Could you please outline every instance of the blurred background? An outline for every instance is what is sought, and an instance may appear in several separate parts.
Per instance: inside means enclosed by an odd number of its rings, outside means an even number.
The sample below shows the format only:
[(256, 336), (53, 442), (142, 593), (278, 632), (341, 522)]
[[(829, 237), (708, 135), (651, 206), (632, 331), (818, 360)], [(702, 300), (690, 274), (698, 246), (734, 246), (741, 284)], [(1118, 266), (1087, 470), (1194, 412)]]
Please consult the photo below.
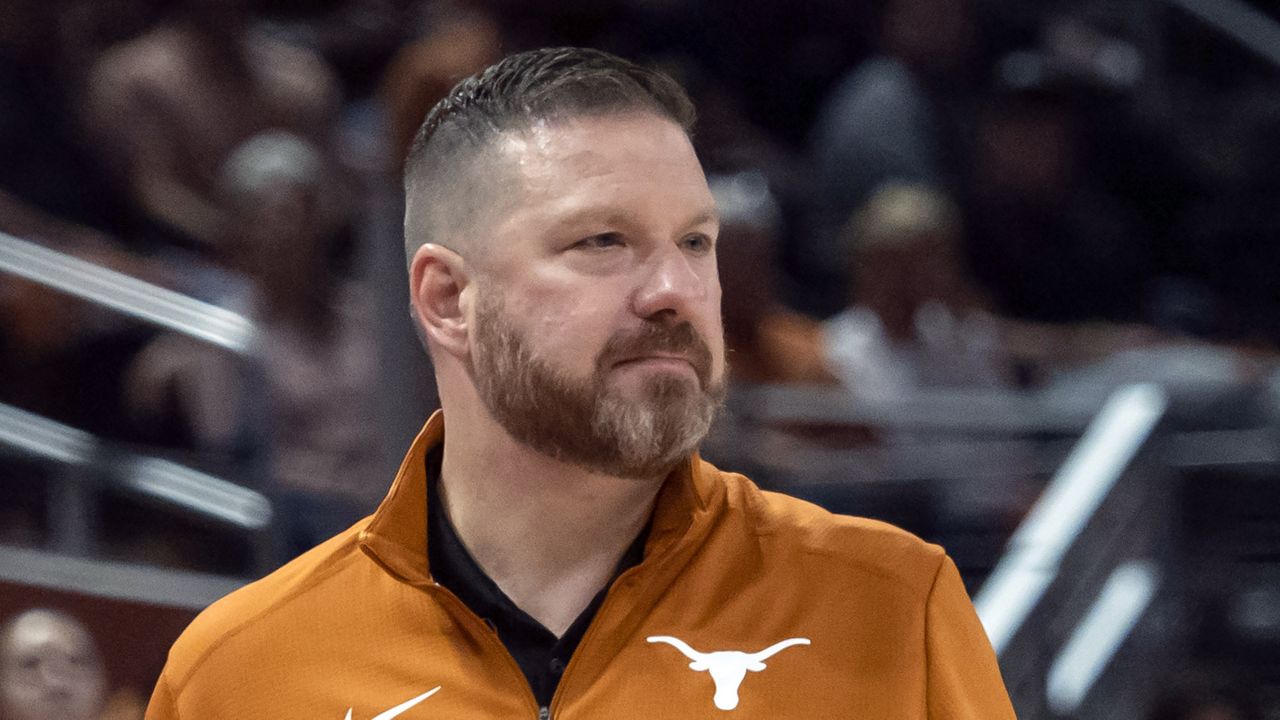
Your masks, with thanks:
[(734, 390), (704, 455), (759, 482), (842, 512), (885, 519), (946, 547), (957, 562), (998, 653), (1019, 718), (1280, 719), (1280, 151), (1280, 3), (1268, 0), (880, 0), (874, 2), (727, 0), (4, 0), (0, 19), (0, 719), (139, 718), (170, 642), (200, 607), (351, 524), (378, 503), (407, 444), (436, 403), (430, 368), (409, 323), (401, 230), (400, 161), (426, 110), (456, 82), (507, 53), (547, 45), (593, 45), (669, 71), (689, 88), (701, 112), (696, 142), (725, 219), (720, 258)]

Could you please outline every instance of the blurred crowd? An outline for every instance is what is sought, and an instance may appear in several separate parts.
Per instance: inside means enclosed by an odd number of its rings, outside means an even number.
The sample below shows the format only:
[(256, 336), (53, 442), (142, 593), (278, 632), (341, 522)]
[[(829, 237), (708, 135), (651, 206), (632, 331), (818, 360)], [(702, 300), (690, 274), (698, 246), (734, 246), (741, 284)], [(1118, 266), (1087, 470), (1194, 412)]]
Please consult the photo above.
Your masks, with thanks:
[[(726, 218), (721, 263), (734, 379), (741, 383), (827, 383), (868, 399), (889, 400), (940, 389), (1042, 389), (1069, 397), (1098, 395), (1122, 381), (1146, 378), (1195, 384), (1248, 382), (1269, 372), (1280, 331), (1273, 237), (1280, 175), (1267, 159), (1280, 138), (1273, 70), (1242, 54), (1203, 64), (1183, 56), (1211, 44), (1187, 18), (1153, 14), (1146, 3), (1031, 3), (996, 0), (882, 0), (876, 3), (611, 0), (604, 2), (476, 0), (8, 0), (0, 12), (0, 230), (242, 313), (261, 330), (252, 351), (242, 356), (128, 320), (37, 285), (6, 277), (0, 287), (0, 400), (120, 441), (226, 455), (245, 461), (273, 491), (338, 519), (372, 505), (379, 490), (365, 481), (376, 448), (375, 387), (381, 379), (378, 291), (396, 278), (369, 245), (397, 233), (400, 160), (426, 110), (457, 81), (511, 51), (544, 45), (589, 44), (666, 68), (691, 89), (701, 114), (696, 143)], [(1206, 117), (1206, 103), (1233, 111)]]

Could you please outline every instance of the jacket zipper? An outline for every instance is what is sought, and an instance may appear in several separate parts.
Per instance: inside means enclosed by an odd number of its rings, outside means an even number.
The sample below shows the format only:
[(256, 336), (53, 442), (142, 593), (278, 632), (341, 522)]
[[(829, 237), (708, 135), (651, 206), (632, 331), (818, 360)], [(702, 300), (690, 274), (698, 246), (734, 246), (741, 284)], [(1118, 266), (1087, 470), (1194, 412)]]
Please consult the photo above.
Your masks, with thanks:
[[(696, 523), (697, 515), (695, 510), (694, 518), (679, 538), (675, 539), (660, 556), (655, 557), (652, 563), (647, 556), (640, 563), (622, 572), (611, 585), (604, 599), (570, 659), (560, 679), (549, 706), (540, 709), (539, 720), (551, 720), (553, 710), (557, 709), (562, 702), (562, 697), (569, 675), (593, 636), (597, 633), (600, 623), (600, 619), (606, 615), (606, 610), (613, 604), (618, 593), (613, 591), (640, 573), (648, 561), (650, 569), (669, 561)], [(697, 470), (691, 462), (689, 470), (691, 474), (696, 474)]]
[(562, 692), (571, 671), (581, 654), (582, 650), (599, 625), (599, 619), (604, 616), (606, 610), (617, 593), (613, 592), (614, 588), (620, 586), (624, 580), (637, 573), (641, 566), (637, 565), (626, 570), (615, 579), (578, 645), (571, 657), (553, 695), (550, 706), (541, 708), (539, 715), (539, 720), (551, 720), (551, 710), (559, 705)]
[(463, 618), (477, 630), (483, 628), (480, 633), (487, 638), (498, 648), (499, 654), (507, 660), (508, 667), (514, 672), (519, 679), (521, 684), (526, 690), (525, 696), (532, 707), (538, 707), (538, 720), (550, 720), (550, 711), (548, 707), (539, 707), (525, 676), (508, 649), (502, 643), (498, 638), (495, 630), (486, 624), (455, 595), (445, 587), (434, 581), (427, 589), (437, 593), (449, 603), (453, 604)]

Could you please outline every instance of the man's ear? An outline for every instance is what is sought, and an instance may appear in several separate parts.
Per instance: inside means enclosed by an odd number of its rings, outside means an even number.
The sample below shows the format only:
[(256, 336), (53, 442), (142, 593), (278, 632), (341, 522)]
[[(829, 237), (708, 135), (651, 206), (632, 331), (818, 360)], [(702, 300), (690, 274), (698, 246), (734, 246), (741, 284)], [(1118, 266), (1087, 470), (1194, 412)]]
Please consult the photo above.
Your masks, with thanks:
[(467, 353), (469, 329), (464, 294), (470, 286), (470, 276), (465, 260), (455, 252), (440, 245), (428, 243), (421, 246), (414, 255), (410, 265), (410, 294), (416, 320), (425, 339), (460, 358)]

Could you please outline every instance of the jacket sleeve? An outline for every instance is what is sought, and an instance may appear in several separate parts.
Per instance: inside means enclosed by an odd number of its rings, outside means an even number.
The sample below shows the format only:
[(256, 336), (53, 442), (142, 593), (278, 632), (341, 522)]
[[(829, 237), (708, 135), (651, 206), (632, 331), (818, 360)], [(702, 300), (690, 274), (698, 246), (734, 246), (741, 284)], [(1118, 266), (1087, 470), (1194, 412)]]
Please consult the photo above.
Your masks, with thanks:
[(169, 684), (167, 674), (163, 672), (154, 689), (145, 714), (145, 720), (179, 720), (176, 700)]
[(962, 583), (960, 576), (952, 560), (945, 555), (935, 576), (927, 603), (926, 626), (927, 720), (1013, 720), (1015, 715), (1001, 677), (995, 654)]

